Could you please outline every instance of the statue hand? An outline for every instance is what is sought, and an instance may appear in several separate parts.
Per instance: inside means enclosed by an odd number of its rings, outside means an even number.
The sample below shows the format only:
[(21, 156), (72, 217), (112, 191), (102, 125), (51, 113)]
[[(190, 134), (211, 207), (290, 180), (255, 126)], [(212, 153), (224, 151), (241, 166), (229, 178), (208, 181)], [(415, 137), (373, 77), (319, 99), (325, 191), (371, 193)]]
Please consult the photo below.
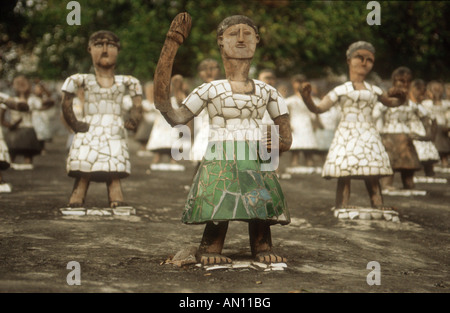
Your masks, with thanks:
[(312, 91), (311, 84), (308, 82), (303, 82), (300, 87), (300, 89), (299, 91), (303, 99), (307, 99), (311, 97), (311, 89)]
[(136, 130), (138, 125), (137, 124), (135, 120), (133, 119), (128, 119), (126, 122), (125, 120), (124, 127), (129, 130), (134, 131)]
[(407, 98), (407, 90), (402, 88), (393, 87), (388, 90), (388, 96), (391, 97), (398, 98), (401, 103), (405, 102)]
[(192, 22), (190, 15), (186, 12), (182, 13), (179, 13), (173, 20), (168, 31), (167, 36), (175, 41), (179, 44), (181, 45), (188, 36), (191, 28)]
[(23, 112), (29, 111), (29, 107), (27, 103), (25, 102), (18, 102), (17, 105), (17, 109), (20, 111), (25, 111)]
[(75, 131), (73, 132), (80, 133), (78, 132), (84, 133), (88, 131), (90, 126), (89, 124), (84, 122), (78, 121), (77, 122), (73, 130)]

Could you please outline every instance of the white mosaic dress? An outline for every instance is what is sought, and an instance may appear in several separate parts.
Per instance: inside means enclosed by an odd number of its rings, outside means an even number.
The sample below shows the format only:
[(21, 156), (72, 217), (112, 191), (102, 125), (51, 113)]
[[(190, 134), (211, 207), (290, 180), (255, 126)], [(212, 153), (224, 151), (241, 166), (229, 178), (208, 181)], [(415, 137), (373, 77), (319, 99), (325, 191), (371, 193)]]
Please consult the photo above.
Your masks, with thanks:
[[(414, 140), (413, 139), (413, 143), (419, 158), (420, 162), (428, 162), (432, 161), (436, 162), (440, 160), (439, 154), (437, 149), (432, 141)], [(425, 128), (420, 118), (430, 115), (422, 104), (417, 104), (410, 100), (409, 99), (409, 104), (416, 113), (410, 120), (410, 126), (411, 132), (420, 136), (425, 136), (426, 132)]]
[[(10, 157), (7, 145), (4, 139), (3, 134), (2, 127), (0, 127), (0, 170), (4, 170), (10, 167), (10, 163), (11, 163)], [(2, 109), (6, 109), (7, 107), (1, 104), (0, 103), (0, 108)]]
[[(28, 111), (9, 110), (11, 123), (21, 120), (17, 128), (13, 130), (9, 130), (5, 131), (5, 139), (7, 143), (9, 151), (12, 156), (17, 155), (26, 155), (30, 156), (39, 155), (42, 149), (42, 145), (39, 141), (32, 121), (33, 112), (42, 108), (42, 103), (41, 99), (33, 95), (30, 95), (27, 100), (27, 104), (30, 110)], [(19, 97), (13, 97), (14, 101), (20, 101)]]
[(391, 165), (394, 171), (413, 170), (420, 170), (421, 166), (420, 161), (413, 143), (413, 141), (410, 137), (411, 133), (411, 128), (410, 121), (414, 119), (416, 114), (415, 110), (407, 102), (397, 107), (379, 107), (381, 113), (381, 117), (383, 121), (383, 125), (380, 131), (383, 143), (389, 156)]
[[(174, 129), (165, 119), (159, 111), (158, 112), (154, 122), (146, 147), (147, 150), (152, 151), (170, 151), (175, 144), (183, 145), (183, 142), (188, 139), (183, 136), (180, 140), (179, 132)], [(175, 97), (171, 97), (171, 104), (174, 109), (179, 107)], [(181, 141), (177, 143), (178, 139)]]
[(245, 139), (255, 140), (259, 138), (251, 136), (261, 133), (253, 130), (260, 130), (260, 126), (267, 125), (263, 121), (266, 111), (272, 119), (284, 114), (288, 114), (288, 109), (284, 100), (275, 88), (259, 80), (252, 80), (255, 92), (251, 94), (238, 94), (232, 92), (230, 83), (226, 80), (217, 80), (212, 82), (203, 84), (195, 89), (182, 103), (196, 116), (206, 107), (209, 116), (210, 130), (209, 140), (218, 140), (237, 139), (232, 136), (239, 136), (244, 135)]
[(82, 173), (90, 173), (92, 181), (106, 181), (111, 173), (117, 174), (119, 178), (127, 177), (131, 171), (127, 142), (127, 136), (122, 116), (123, 106), (123, 98), (127, 91), (131, 97), (142, 95), (142, 88), (138, 80), (131, 76), (116, 75), (114, 84), (108, 88), (104, 88), (99, 85), (94, 74), (75, 74), (66, 79), (61, 90), (75, 95), (79, 88), (84, 88), (85, 96), (83, 121), (90, 125), (88, 132), (84, 133), (76, 133), (72, 143), (67, 161), (67, 171), (69, 176), (77, 177)]
[(369, 176), (384, 176), (393, 174), (390, 164), (388, 155), (385, 150), (378, 132), (375, 128), (372, 118), (372, 111), (382, 91), (379, 87), (364, 82), (366, 90), (354, 90), (352, 82), (347, 82), (338, 86), (328, 93), (331, 100), (339, 105), (341, 109), (341, 119), (336, 131), (323, 168), (322, 176), (326, 178), (346, 177), (359, 178), (363, 178)]
[(437, 149), (441, 154), (446, 155), (450, 154), (450, 132), (444, 132), (444, 129), (450, 128), (450, 100), (442, 100), (440, 105), (434, 104), (432, 100), (424, 100), (423, 104), (431, 115), (436, 121), (437, 125), (437, 133), (435, 138), (434, 143)]
[(304, 103), (302, 98), (296, 95), (294, 95), (286, 99), (286, 105), (288, 106), (291, 126), (292, 132), (292, 144), (290, 150), (314, 150), (318, 149), (318, 145), (313, 127), (311, 118), (312, 113), (308, 109)]

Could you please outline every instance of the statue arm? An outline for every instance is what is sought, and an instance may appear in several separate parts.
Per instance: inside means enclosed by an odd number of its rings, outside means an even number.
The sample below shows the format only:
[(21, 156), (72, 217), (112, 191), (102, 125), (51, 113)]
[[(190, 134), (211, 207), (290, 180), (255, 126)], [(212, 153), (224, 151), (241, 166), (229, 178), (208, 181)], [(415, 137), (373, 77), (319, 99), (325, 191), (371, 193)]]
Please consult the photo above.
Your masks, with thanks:
[(162, 49), (155, 72), (154, 79), (154, 95), (155, 107), (159, 110), (170, 125), (187, 124), (194, 116), (195, 115), (184, 106), (174, 109), (171, 104), (170, 97), (170, 88), (173, 63), (178, 49), (187, 37), (191, 27), (191, 16), (187, 13), (181, 13), (176, 16), (172, 22)]
[(62, 109), (64, 118), (66, 122), (73, 131), (77, 133), (78, 132), (87, 132), (89, 129), (89, 124), (88, 124), (84, 122), (78, 121), (73, 110), (73, 100), (75, 96), (74, 94), (65, 91), (63, 92), (62, 105)]

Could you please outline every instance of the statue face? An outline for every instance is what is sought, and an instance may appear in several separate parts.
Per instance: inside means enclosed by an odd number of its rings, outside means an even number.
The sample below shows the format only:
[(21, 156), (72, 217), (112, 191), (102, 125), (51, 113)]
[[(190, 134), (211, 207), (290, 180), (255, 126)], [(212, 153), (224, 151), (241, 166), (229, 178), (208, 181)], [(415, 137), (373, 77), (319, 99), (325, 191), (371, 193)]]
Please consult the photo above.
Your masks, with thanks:
[(107, 38), (96, 39), (96, 41), (90, 45), (88, 51), (90, 52), (94, 66), (102, 67), (107, 68), (115, 67), (117, 59), (118, 53), (118, 45), (113, 41)]
[(259, 80), (265, 82), (265, 83), (270, 85), (274, 87), (275, 87), (276, 81), (276, 76), (271, 72), (262, 72), (258, 77)]
[(249, 59), (253, 58), (255, 52), (256, 46), (259, 42), (259, 35), (256, 34), (253, 28), (246, 24), (237, 24), (231, 26), (224, 31), (222, 35), (218, 37), (218, 43), (222, 50), (222, 55), (227, 58), (232, 59)]
[(205, 82), (210, 82), (218, 78), (220, 74), (220, 70), (219, 65), (217, 62), (213, 61), (206, 61), (203, 65), (201, 70), (199, 71), (199, 75), (201, 79)]
[(411, 76), (407, 74), (403, 74), (405, 75), (398, 75), (393, 78), (393, 86), (398, 88), (407, 89), (405, 90), (409, 89), (411, 82)]
[(348, 61), (349, 68), (350, 72), (352, 72), (359, 75), (367, 75), (372, 69), (374, 64), (375, 58), (374, 54), (368, 50), (360, 49), (361, 50), (356, 50), (352, 55)]
[(18, 93), (25, 93), (29, 91), (31, 86), (27, 78), (23, 76), (17, 76), (13, 81), (13, 89)]

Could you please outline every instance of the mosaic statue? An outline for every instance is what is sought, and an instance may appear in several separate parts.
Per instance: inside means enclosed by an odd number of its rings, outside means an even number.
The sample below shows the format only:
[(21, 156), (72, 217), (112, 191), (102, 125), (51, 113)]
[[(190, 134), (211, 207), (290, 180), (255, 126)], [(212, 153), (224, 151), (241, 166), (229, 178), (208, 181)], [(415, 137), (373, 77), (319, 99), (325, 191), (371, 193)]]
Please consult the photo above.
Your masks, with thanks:
[[(423, 101), (423, 104), (431, 114), (436, 121), (437, 127), (434, 142), (439, 154), (442, 168), (448, 168), (448, 157), (450, 154), (450, 88), (446, 89), (447, 99), (444, 99), (444, 86), (441, 82), (435, 81), (430, 81), (427, 86), (427, 91), (429, 99)], [(450, 86), (450, 84), (446, 84), (446, 86)]]
[[(195, 88), (178, 109), (174, 110), (170, 104), (170, 77), (175, 56), (178, 48), (188, 36), (191, 24), (191, 17), (186, 13), (180, 13), (173, 21), (168, 32), (155, 73), (155, 104), (172, 126), (187, 123), (206, 108), (209, 116), (210, 132), (207, 150), (196, 174), (189, 192), (182, 218), (185, 224), (206, 224), (202, 239), (197, 254), (198, 261), (205, 265), (233, 262), (229, 257), (221, 255), (229, 222), (235, 220), (248, 222), (251, 252), (255, 260), (266, 263), (283, 262), (285, 258), (275, 253), (272, 248), (270, 226), (275, 223), (286, 224), (290, 222), (287, 205), (277, 177), (274, 170), (263, 171), (265, 159), (252, 148), (264, 146), (271, 152), (287, 151), (292, 143), (288, 111), (283, 99), (274, 87), (248, 77), (252, 58), (259, 40), (258, 28), (247, 16), (232, 16), (225, 19), (218, 25), (217, 40), (224, 66), (226, 79), (212, 81)], [(279, 131), (261, 132), (262, 118), (267, 109)]]
[[(383, 125), (381, 131), (382, 140), (390, 159), (392, 170), (400, 174), (404, 190), (413, 190), (415, 186), (414, 179), (414, 172), (421, 169), (421, 165), (418, 154), (413, 142), (413, 133), (411, 129), (411, 123), (417, 114), (417, 105), (412, 106), (406, 98), (404, 102), (401, 106), (393, 108), (384, 108), (382, 115)], [(410, 69), (402, 66), (393, 71), (392, 76), (392, 83), (394, 87), (410, 90), (412, 78), (412, 74)], [(394, 173), (382, 179), (382, 184), (385, 193), (394, 192), (396, 189), (393, 184), (394, 180)]]
[[(75, 183), (69, 202), (69, 207), (76, 208), (84, 205), (86, 195), (90, 182), (106, 182), (108, 191), (109, 204), (112, 209), (124, 205), (120, 180), (130, 175), (130, 164), (126, 129), (135, 130), (139, 124), (142, 114), (141, 102), (142, 98), (142, 88), (138, 80), (131, 76), (114, 75), (115, 68), (120, 45), (119, 39), (114, 33), (107, 31), (98, 31), (91, 35), (88, 46), (88, 50), (92, 58), (95, 74), (75, 74), (66, 79), (62, 87), (63, 94), (62, 107), (64, 117), (67, 123), (76, 134), (73, 139), (67, 161), (67, 169), (68, 175), (75, 178)], [(73, 100), (79, 89), (84, 89), (84, 103), (83, 118), (78, 121), (73, 109)], [(130, 111), (130, 118), (124, 122), (122, 116), (122, 100), (127, 91), (132, 98), (133, 105)]]
[(371, 43), (360, 41), (350, 45), (346, 53), (349, 75), (349, 81), (333, 89), (316, 106), (311, 97), (311, 86), (308, 82), (302, 85), (301, 94), (305, 103), (312, 112), (321, 114), (337, 104), (341, 107), (341, 118), (327, 156), (321, 175), (326, 178), (338, 178), (335, 204), (336, 208), (347, 207), (349, 203), (351, 179), (363, 179), (370, 197), (371, 208), (384, 209), (384, 205), (379, 182), (380, 177), (392, 174), (389, 157), (385, 150), (379, 134), (372, 120), (372, 111), (375, 105), (379, 101), (387, 106), (397, 106), (403, 103), (406, 97), (406, 90), (395, 88), (390, 89), (388, 94), (384, 93), (379, 87), (370, 84), (365, 81), (366, 77), (372, 69), (375, 59), (375, 50)]
[[(2, 176), (1, 171), (8, 169), (10, 166), (11, 161), (7, 145), (4, 139), (3, 134), (2, 127), (0, 127), (0, 192), (11, 192), (11, 186), (4, 181)], [(29, 108), (26, 102), (18, 101), (6, 94), (0, 92), (0, 108), (3, 114), (4, 110), (8, 109), (22, 111), (28, 111)]]
[(293, 135), (293, 142), (290, 150), (292, 154), (291, 165), (294, 167), (299, 165), (299, 161), (300, 153), (302, 152), (304, 156), (306, 166), (310, 167), (314, 165), (313, 158), (313, 152), (318, 149), (318, 145), (314, 131), (313, 121), (317, 115), (311, 113), (306, 106), (301, 98), (300, 91), (301, 84), (306, 81), (306, 77), (301, 74), (296, 74), (291, 79), (291, 84), (295, 94), (286, 99), (290, 114)]
[(416, 79), (412, 81), (409, 93), (409, 105), (416, 113), (410, 121), (411, 138), (413, 139), (413, 144), (415, 148), (426, 177), (432, 177), (435, 175), (434, 170), (434, 164), (440, 160), (439, 153), (433, 141), (436, 131), (436, 122), (432, 117), (430, 112), (426, 109), (422, 103), (426, 94), (426, 83), (420, 79)]
[[(3, 113), (2, 116), (3, 125), (9, 130), (5, 133), (5, 138), (9, 151), (12, 163), (11, 166), (17, 169), (33, 169), (33, 158), (41, 153), (42, 149), (42, 144), (39, 140), (33, 124), (33, 112), (44, 109), (40, 98), (32, 94), (32, 88), (29, 79), (23, 75), (18, 75), (13, 80), (13, 87), (15, 94), (14, 101), (27, 103), (29, 110), (25, 111), (11, 110), (9, 112), (9, 119), (7, 122)], [(24, 161), (23, 164), (16, 163), (18, 156), (22, 156)]]

